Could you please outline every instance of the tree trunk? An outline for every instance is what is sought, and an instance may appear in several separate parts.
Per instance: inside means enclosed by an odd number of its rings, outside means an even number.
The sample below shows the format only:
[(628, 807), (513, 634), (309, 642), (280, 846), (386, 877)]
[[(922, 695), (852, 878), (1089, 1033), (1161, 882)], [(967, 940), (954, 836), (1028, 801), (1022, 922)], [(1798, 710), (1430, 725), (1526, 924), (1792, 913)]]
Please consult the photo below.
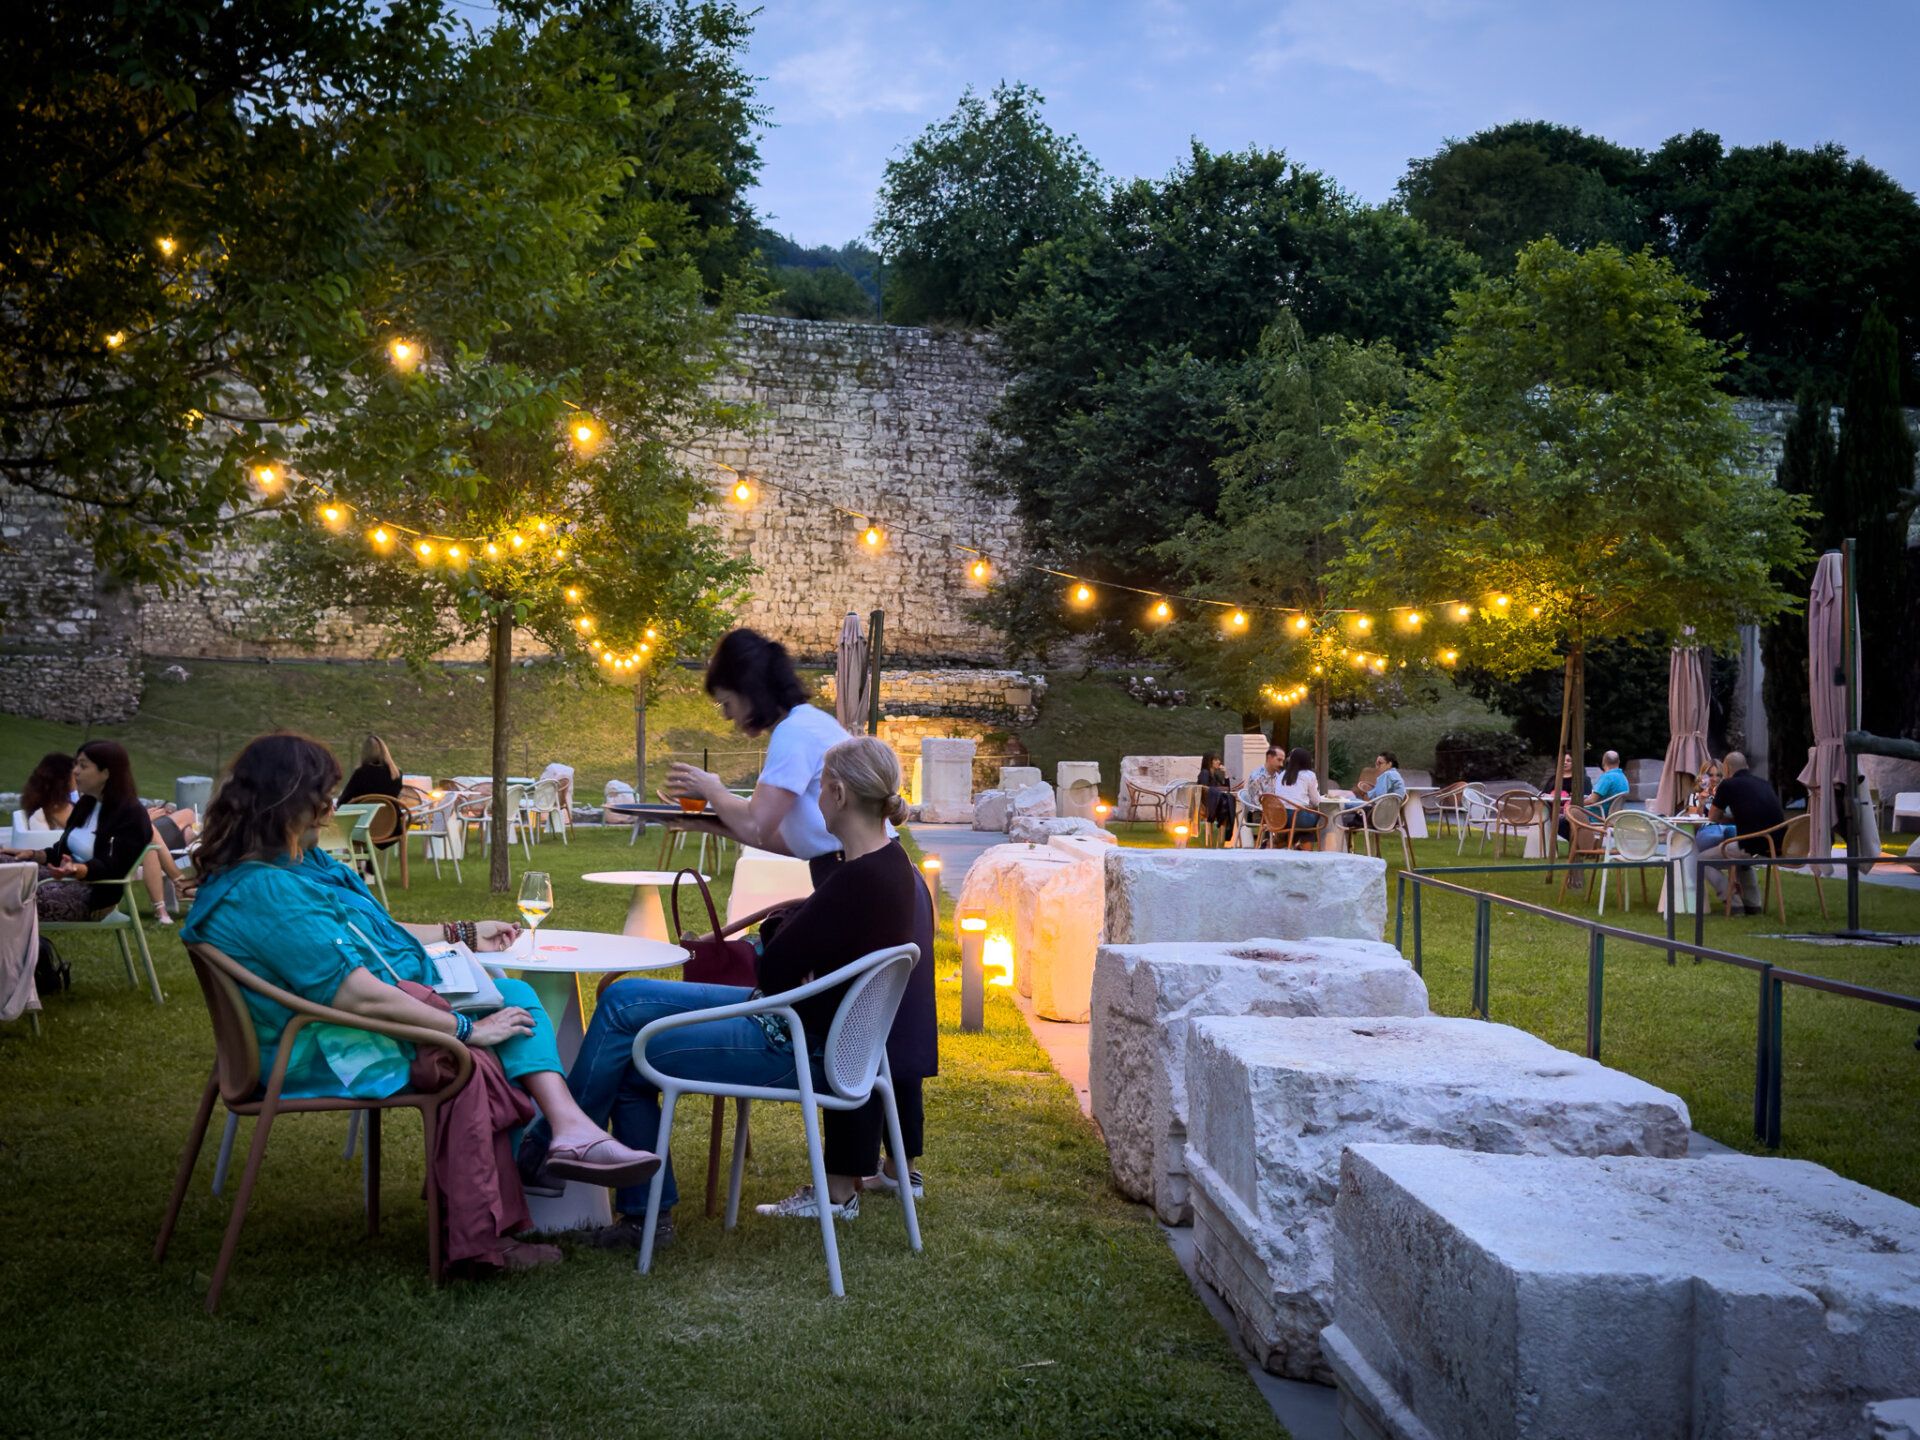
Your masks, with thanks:
[(1331, 786), (1332, 782), (1329, 772), (1330, 759), (1329, 730), (1329, 694), (1327, 682), (1323, 681), (1315, 690), (1314, 772), (1323, 787)]
[(494, 618), (490, 642), (493, 723), (491, 769), (492, 787), (491, 806), (493, 843), (489, 860), (489, 887), (493, 893), (507, 893), (510, 888), (510, 850), (507, 827), (507, 775), (509, 768), (509, 712), (508, 705), (513, 617), (512, 608), (503, 608)]
[(1279, 746), (1283, 752), (1291, 748), (1291, 733), (1293, 713), (1292, 707), (1281, 707), (1274, 712), (1271, 734), (1271, 744)]
[(645, 673), (636, 685), (634, 697), (637, 775), (636, 801), (645, 804), (649, 793), (646, 778), (647, 763), (646, 742), (646, 704), (647, 678)]
[(1568, 702), (1570, 738), (1568, 747), (1573, 755), (1573, 777), (1570, 788), (1576, 803), (1586, 795), (1586, 748), (1583, 640), (1574, 638), (1568, 656), (1568, 675), (1570, 698)]

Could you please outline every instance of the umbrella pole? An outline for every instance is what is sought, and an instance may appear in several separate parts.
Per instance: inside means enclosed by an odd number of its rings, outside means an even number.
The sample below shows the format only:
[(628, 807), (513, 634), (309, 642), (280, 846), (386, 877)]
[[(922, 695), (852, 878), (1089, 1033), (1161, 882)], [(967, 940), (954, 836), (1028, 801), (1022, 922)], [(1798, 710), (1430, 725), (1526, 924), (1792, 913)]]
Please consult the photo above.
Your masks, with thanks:
[(1551, 760), (1553, 779), (1553, 802), (1545, 839), (1549, 848), (1547, 856), (1549, 863), (1546, 879), (1548, 885), (1552, 884), (1554, 863), (1558, 857), (1558, 838), (1557, 829), (1561, 808), (1561, 795), (1563, 780), (1563, 759), (1567, 750), (1569, 717), (1572, 694), (1572, 655), (1570, 649), (1563, 675), (1563, 695), (1558, 743)]
[[(1855, 582), (1856, 540), (1848, 537), (1842, 547), (1842, 664), (1845, 686), (1843, 731), (1860, 727), (1860, 718), (1857, 703), (1855, 620)], [(1848, 864), (1846, 868), (1848, 917), (1847, 928), (1850, 933), (1860, 931), (1859, 883), (1860, 871), (1855, 863), (1861, 854), (1858, 807), (1859, 789), (1857, 759), (1854, 751), (1849, 747), (1845, 751), (1845, 784)]]

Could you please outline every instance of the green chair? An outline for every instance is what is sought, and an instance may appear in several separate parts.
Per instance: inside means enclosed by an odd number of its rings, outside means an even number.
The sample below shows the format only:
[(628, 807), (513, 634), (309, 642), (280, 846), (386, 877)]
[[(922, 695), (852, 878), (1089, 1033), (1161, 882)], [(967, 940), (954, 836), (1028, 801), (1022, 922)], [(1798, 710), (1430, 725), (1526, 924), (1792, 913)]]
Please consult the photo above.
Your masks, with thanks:
[(39, 923), (40, 932), (111, 933), (118, 942), (130, 983), (137, 989), (139, 982), (133, 963), (133, 947), (129, 945), (128, 934), (130, 929), (143, 963), (154, 1004), (165, 1003), (131, 886), (140, 880), (146, 852), (159, 847), (150, 843), (139, 855), (125, 877), (119, 880), (89, 882), (103, 887), (118, 886), (121, 895), (111, 911), (98, 920), (52, 921), (43, 919)]
[(379, 856), (372, 841), (371, 826), (384, 807), (377, 803), (351, 803), (336, 805), (332, 821), (319, 829), (318, 847), (350, 868), (359, 862), (368, 862), (383, 905), (388, 903)]

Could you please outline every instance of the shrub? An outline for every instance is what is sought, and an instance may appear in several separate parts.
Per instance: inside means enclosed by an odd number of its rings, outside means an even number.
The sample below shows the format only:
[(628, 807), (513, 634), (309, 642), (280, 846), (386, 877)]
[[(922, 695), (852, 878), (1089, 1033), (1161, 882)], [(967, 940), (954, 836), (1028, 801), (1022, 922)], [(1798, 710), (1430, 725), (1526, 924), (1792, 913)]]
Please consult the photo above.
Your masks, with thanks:
[(1461, 782), (1515, 778), (1528, 759), (1529, 745), (1524, 738), (1510, 731), (1476, 729), (1448, 732), (1440, 737), (1435, 746), (1434, 777), (1437, 784), (1442, 786)]

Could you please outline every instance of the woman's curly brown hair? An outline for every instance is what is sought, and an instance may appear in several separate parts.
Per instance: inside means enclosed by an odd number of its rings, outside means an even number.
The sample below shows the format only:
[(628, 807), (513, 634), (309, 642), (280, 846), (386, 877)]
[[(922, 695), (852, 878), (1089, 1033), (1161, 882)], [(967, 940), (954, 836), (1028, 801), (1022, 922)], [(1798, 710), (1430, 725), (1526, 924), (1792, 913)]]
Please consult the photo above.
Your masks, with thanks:
[(254, 738), (231, 762), (207, 810), (194, 863), (203, 874), (216, 873), (250, 859), (264, 859), (286, 853), (298, 860), (306, 831), (329, 812), (344, 771), (329, 747), (310, 737), (290, 731), (279, 731)]

